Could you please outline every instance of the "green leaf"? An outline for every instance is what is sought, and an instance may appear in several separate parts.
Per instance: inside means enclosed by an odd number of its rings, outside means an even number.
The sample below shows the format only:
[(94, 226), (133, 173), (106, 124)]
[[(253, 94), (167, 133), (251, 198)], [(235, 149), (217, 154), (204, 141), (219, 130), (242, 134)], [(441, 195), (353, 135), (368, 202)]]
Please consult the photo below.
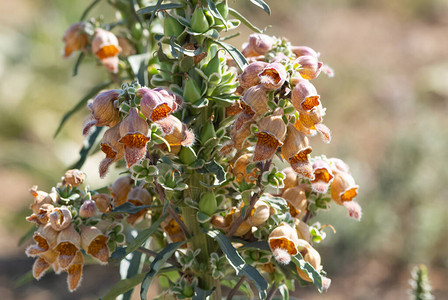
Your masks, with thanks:
[(234, 60), (237, 65), (242, 72), (246, 65), (248, 65), (248, 63), (246, 59), (242, 53), (237, 49), (231, 45), (223, 42), (221, 41), (211, 39), (212, 41), (213, 42), (219, 45), (225, 49)]
[(134, 214), (139, 212), (143, 209), (150, 208), (153, 206), (149, 205), (136, 206), (130, 202), (127, 202), (113, 209), (113, 212), (118, 212)]
[(33, 271), (31, 270), (20, 276), (16, 281), (15, 279), (14, 287), (17, 288), (22, 286), (30, 282), (34, 279), (33, 275)]
[(268, 14), (270, 15), (271, 13), (270, 7), (264, 2), (266, 1), (260, 0), (250, 0), (250, 2), (251, 2), (256, 6), (262, 9)]
[(171, 36), (173, 37), (170, 37), (170, 43), (172, 50), (171, 52), (173, 53), (173, 49), (174, 50), (185, 55), (193, 57), (201, 53), (202, 52), (202, 48), (200, 46), (198, 49), (194, 50), (189, 50), (184, 48), (175, 42), (175, 36)]
[(293, 263), (303, 271), (306, 273), (318, 290), (320, 292), (322, 292), (322, 276), (314, 269), (312, 265), (304, 260), (300, 252), (295, 256), (291, 256), (291, 259)]
[(121, 280), (114, 285), (107, 295), (106, 295), (101, 299), (104, 300), (114, 300), (120, 295), (132, 289), (140, 283), (141, 283), (145, 276), (145, 273), (142, 273), (126, 279)]
[[(142, 256), (142, 252), (133, 252), (135, 253), (129, 255), (133, 255), (132, 256), (127, 272), (126, 278), (131, 278), (139, 273), (140, 265)], [(122, 300), (130, 300), (132, 296), (133, 289), (131, 289), (124, 294)], [(124, 262), (123, 260), (122, 263)]]
[(287, 300), (291, 299), (289, 297), (289, 291), (286, 285), (284, 284), (282, 284), (278, 286), (278, 289), (281, 295), (283, 300)]
[(183, 6), (182, 4), (178, 3), (169, 3), (167, 4), (162, 4), (157, 7), (157, 5), (149, 6), (148, 6), (137, 11), (137, 14), (148, 14), (152, 13), (156, 10), (166, 10), (171, 9), (182, 8)]
[(84, 21), (91, 9), (93, 9), (95, 5), (96, 5), (102, 0), (94, 0), (84, 11), (80, 19), (80, 23), (82, 21)]
[(81, 52), (78, 57), (76, 62), (74, 66), (73, 72), (73, 76), (77, 76), (78, 72), (79, 65), (80, 65), (85, 55), (84, 52)]
[(64, 115), (54, 135), (54, 139), (57, 136), (60, 131), (67, 120), (75, 113), (82, 108), (86, 106), (87, 101), (93, 97), (99, 92), (107, 87), (112, 83), (111, 81), (107, 81), (99, 84), (92, 88), (73, 108)]
[(245, 262), (233, 246), (228, 238), (218, 230), (213, 230), (206, 233), (210, 236), (216, 240), (224, 253), (227, 259), (232, 266), (235, 270), (238, 276), (244, 275), (253, 281), (259, 292), (261, 300), (266, 297), (266, 289), (268, 288), (268, 284), (258, 271), (253, 267), (245, 263)]
[(81, 168), (86, 160), (89, 153), (95, 144), (95, 143), (103, 128), (104, 127), (95, 127), (95, 130), (88, 138), (84, 143), (84, 145), (81, 149), (79, 153), (80, 154), (80, 158), (75, 164), (70, 167), (70, 169), (81, 169)]
[(193, 300), (201, 300), (205, 299), (213, 293), (216, 288), (214, 286), (212, 290), (206, 290), (202, 289), (197, 286), (195, 286)]
[(226, 180), (226, 173), (223, 167), (219, 164), (213, 159), (213, 160), (205, 164), (205, 167), (209, 173), (211, 173), (215, 175), (220, 184)]
[(172, 243), (168, 245), (160, 252), (156, 256), (150, 266), (150, 271), (146, 275), (142, 283), (140, 294), (142, 300), (147, 300), (147, 293), (150, 285), (152, 281), (162, 267), (165, 263), (174, 253), (179, 247), (183, 245), (186, 241), (182, 241), (180, 242)]
[(229, 13), (233, 16), (239, 20), (244, 24), (250, 29), (255, 32), (259, 33), (263, 33), (263, 31), (254, 25), (247, 19), (237, 11), (229, 7)]
[(218, 19), (223, 23), (227, 30), (227, 28), (228, 28), (226, 20), (223, 17), (217, 8), (215, 2), (212, 0), (207, 0), (208, 5), (211, 13), (214, 17)]
[(19, 248), (25, 241), (26, 241), (31, 238), (36, 230), (36, 227), (34, 226), (30, 228), (20, 239), (18, 243)]

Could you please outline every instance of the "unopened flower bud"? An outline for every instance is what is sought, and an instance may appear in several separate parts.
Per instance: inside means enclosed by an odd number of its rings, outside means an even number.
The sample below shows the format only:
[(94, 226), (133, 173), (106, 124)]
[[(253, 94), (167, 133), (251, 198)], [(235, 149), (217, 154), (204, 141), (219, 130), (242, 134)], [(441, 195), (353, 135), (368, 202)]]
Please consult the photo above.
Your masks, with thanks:
[(109, 213), (112, 209), (112, 200), (113, 200), (111, 196), (107, 194), (97, 194), (92, 196), (92, 200), (95, 201), (96, 207), (100, 212), (105, 213)]
[(307, 137), (301, 132), (296, 129), (292, 124), (288, 124), (288, 130), (287, 135), (283, 146), (282, 147), (282, 154), (285, 159), (289, 162), (291, 166), (300, 176), (313, 180), (314, 178), (312, 167), (309, 161), (309, 155), (312, 151), (312, 149), (309, 145), (309, 141)]
[(317, 57), (309, 55), (304, 55), (306, 56), (301, 56), (297, 58), (294, 62), (295, 64), (299, 64), (299, 68), (298, 71), (303, 79), (309, 80), (314, 79), (320, 74), (323, 64), (323, 63), (318, 61)]
[(291, 49), (294, 54), (298, 57), (303, 56), (313, 56), (317, 58), (321, 55), (320, 54), (311, 48), (306, 46), (292, 46)]
[(109, 249), (107, 244), (109, 237), (103, 234), (97, 227), (93, 226), (83, 226), (81, 229), (81, 244), (82, 248), (86, 251), (86, 253), (97, 259), (100, 263), (105, 264), (108, 262), (109, 254)]
[(96, 211), (96, 206), (95, 201), (89, 200), (85, 200), (83, 204), (81, 206), (79, 210), (79, 215), (83, 218), (89, 218), (95, 215)]
[(177, 37), (184, 31), (184, 26), (179, 23), (176, 19), (167, 14), (166, 13), (163, 24), (164, 31), (164, 35), (168, 37), (174, 36)]
[(51, 225), (54, 230), (59, 231), (63, 230), (70, 226), (70, 225), (72, 221), (72, 215), (70, 211), (67, 207), (63, 206), (62, 207), (58, 207), (53, 210), (49, 215), (49, 220)]
[(118, 69), (118, 55), (121, 50), (117, 37), (113, 33), (97, 27), (92, 43), (92, 52), (96, 54), (96, 55), (105, 66), (109, 72), (117, 73)]
[(257, 201), (254, 206), (249, 216), (245, 221), (248, 225), (257, 227), (267, 221), (270, 216), (270, 207), (266, 202), (262, 201)]
[(260, 62), (254, 62), (250, 64), (245, 68), (243, 72), (239, 77), (239, 82), (241, 87), (245, 89), (247, 89), (253, 86), (260, 84), (260, 77), (258, 76), (264, 69), (268, 64), (269, 63), (258, 61)]
[(130, 167), (145, 156), (146, 152), (146, 145), (150, 139), (148, 135), (149, 127), (147, 121), (140, 116), (137, 108), (131, 108), (127, 117), (121, 122), (119, 130), (120, 131), (121, 139), (118, 141), (123, 144), (125, 148), (125, 157), (128, 167)]
[(213, 215), (216, 211), (217, 207), (217, 203), (216, 198), (213, 192), (207, 192), (202, 195), (198, 205), (200, 211), (210, 216)]
[(306, 187), (303, 185), (298, 185), (298, 186), (291, 188), (287, 189), (283, 192), (282, 197), (283, 198), (287, 201), (288, 205), (290, 208), (290, 212), (293, 217), (295, 217), (299, 218), (305, 215), (307, 207)]
[(190, 22), (191, 29), (196, 32), (201, 33), (207, 31), (209, 27), (209, 24), (206, 17), (204, 13), (204, 9), (201, 7), (196, 7), (192, 15)]
[(57, 257), (57, 262), (62, 269), (66, 269), (72, 262), (81, 247), (81, 239), (79, 234), (76, 230), (73, 225), (72, 225), (59, 232), (57, 239), (57, 245), (55, 249), (59, 254), (58, 259)]
[(132, 183), (133, 181), (130, 176), (122, 176), (124, 177), (120, 177), (116, 180), (115, 181), (110, 188), (111, 195), (113, 198), (113, 203), (114, 207), (117, 207), (127, 202), (127, 197), (132, 188)]
[(343, 203), (347, 201), (351, 201), (358, 194), (358, 190), (359, 186), (355, 182), (354, 178), (350, 174), (346, 173), (337, 173), (334, 178), (331, 184), (331, 196), (334, 201), (339, 205), (343, 205)]
[(232, 172), (237, 182), (242, 182), (244, 181), (248, 183), (254, 183), (256, 180), (257, 173), (257, 169), (255, 167), (254, 169), (251, 173), (247, 173), (246, 168), (249, 164), (251, 160), (252, 155), (249, 153), (241, 155), (237, 160), (236, 160), (232, 169)]
[(292, 91), (291, 97), (291, 101), (296, 110), (300, 111), (304, 111), (308, 112), (320, 104), (320, 97), (317, 92), (313, 84), (307, 80), (303, 79), (300, 79)]
[(269, 236), (268, 241), (270, 248), (273, 253), (276, 260), (283, 264), (288, 264), (291, 258), (289, 257), (295, 255), (299, 252), (297, 248), (299, 241), (296, 230), (289, 225), (287, 223), (283, 222), (276, 228), (271, 232)]
[(62, 180), (62, 185), (66, 186), (77, 187), (81, 185), (85, 180), (85, 174), (81, 171), (77, 169), (67, 170)]
[(274, 155), (278, 147), (282, 145), (285, 138), (286, 133), (287, 129), (285, 124), (282, 118), (282, 111), (278, 109), (273, 115), (263, 118), (259, 123), (259, 131), (254, 134), (257, 138), (257, 143), (255, 148), (253, 160), (256, 161), (261, 161), (269, 159)]
[(142, 88), (136, 91), (136, 95), (142, 99), (140, 105), (142, 114), (147, 118), (155, 122), (164, 118), (168, 116), (172, 112), (176, 110), (178, 106), (176, 102), (176, 96), (170, 93), (165, 90), (158, 88), (154, 89)]
[(85, 28), (88, 23), (82, 22), (72, 24), (69, 28), (68, 28), (64, 34), (63, 39), (64, 44), (65, 42), (64, 54), (64, 58), (69, 58), (74, 51), (83, 50), (87, 44), (89, 40), (89, 35), (85, 32)]
[(282, 87), (284, 83), (287, 79), (287, 73), (284, 65), (278, 62), (274, 62), (267, 65), (259, 75), (260, 81), (264, 88), (268, 90), (276, 90)]
[(319, 159), (313, 162), (313, 171), (315, 179), (311, 182), (311, 186), (313, 190), (319, 193), (326, 193), (328, 190), (330, 184), (334, 177), (330, 167), (328, 163), (323, 160)]

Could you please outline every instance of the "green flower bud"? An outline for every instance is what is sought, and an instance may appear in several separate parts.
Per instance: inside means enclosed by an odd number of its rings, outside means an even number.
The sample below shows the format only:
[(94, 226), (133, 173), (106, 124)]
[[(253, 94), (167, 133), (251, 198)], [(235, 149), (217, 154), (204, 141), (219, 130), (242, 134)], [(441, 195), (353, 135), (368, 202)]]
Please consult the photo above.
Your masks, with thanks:
[(183, 97), (185, 101), (190, 103), (194, 103), (200, 99), (201, 99), (202, 94), (200, 89), (198, 85), (193, 78), (188, 78), (185, 80), (185, 84), (183, 93)]
[(174, 18), (168, 15), (167, 15), (165, 19), (164, 20), (164, 32), (165, 36), (170, 37), (174, 35), (176, 37), (177, 37), (184, 31), (184, 27)]
[(207, 141), (216, 137), (216, 134), (214, 126), (212, 122), (211, 121), (204, 124), (204, 125), (201, 131), (200, 140), (202, 144), (205, 144)]
[(220, 62), (218, 52), (208, 63), (203, 69), (204, 73), (208, 76), (209, 76), (214, 73), (216, 73), (220, 74)]
[(193, 31), (200, 33), (207, 31), (209, 27), (209, 24), (205, 15), (203, 8), (199, 7), (194, 10), (190, 23), (191, 27)]
[(216, 212), (217, 208), (217, 204), (215, 196), (213, 192), (208, 192), (203, 194), (199, 202), (199, 210), (202, 212), (208, 214), (206, 215), (211, 215)]
[(196, 154), (192, 148), (190, 147), (182, 147), (181, 151), (180, 149), (179, 157), (182, 163), (188, 165), (192, 164), (197, 158)]
[(188, 298), (193, 297), (194, 293), (194, 289), (190, 286), (185, 286), (183, 289), (182, 293), (183, 295), (184, 296)]

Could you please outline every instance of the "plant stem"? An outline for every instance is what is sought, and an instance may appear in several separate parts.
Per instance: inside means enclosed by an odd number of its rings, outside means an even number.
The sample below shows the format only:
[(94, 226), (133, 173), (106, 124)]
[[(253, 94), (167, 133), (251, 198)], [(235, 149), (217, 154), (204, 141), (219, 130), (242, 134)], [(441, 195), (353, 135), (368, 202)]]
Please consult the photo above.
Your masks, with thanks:
[(276, 284), (273, 284), (269, 291), (268, 292), (267, 296), (265, 300), (269, 300), (273, 299), (274, 296), (278, 288)]
[(232, 300), (233, 296), (236, 294), (239, 289), (239, 288), (245, 280), (246, 277), (243, 275), (237, 283), (232, 289), (229, 293), (227, 297), (227, 300)]

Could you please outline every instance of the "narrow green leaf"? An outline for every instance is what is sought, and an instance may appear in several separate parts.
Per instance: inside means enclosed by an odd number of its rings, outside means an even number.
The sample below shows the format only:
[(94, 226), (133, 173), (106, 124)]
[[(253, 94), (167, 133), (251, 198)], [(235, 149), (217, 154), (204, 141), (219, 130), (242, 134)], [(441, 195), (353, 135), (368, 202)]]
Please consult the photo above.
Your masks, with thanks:
[(14, 287), (17, 288), (22, 286), (30, 282), (34, 279), (32, 269), (21, 276), (17, 279), (16, 279), (14, 283)]
[(266, 289), (268, 288), (268, 284), (258, 271), (253, 267), (245, 263), (245, 262), (233, 246), (228, 238), (218, 230), (213, 230), (206, 233), (210, 236), (216, 240), (224, 253), (227, 259), (232, 266), (235, 270), (238, 276), (244, 275), (253, 281), (259, 292), (261, 300), (266, 297)]
[[(142, 252), (135, 252), (131, 254), (132, 256), (127, 272), (127, 274), (126, 278), (131, 278), (139, 273), (140, 265), (142, 256)], [(132, 288), (124, 294), (122, 300), (130, 300), (132, 295), (133, 289), (134, 288)]]
[(132, 214), (140, 212), (142, 209), (151, 208), (152, 206), (153, 205), (148, 205), (136, 206), (130, 202), (127, 202), (113, 209), (113, 212), (117, 212), (128, 213)]
[(283, 300), (288, 300), (290, 299), (289, 295), (289, 291), (286, 285), (284, 284), (282, 284), (278, 286), (278, 288)]
[(137, 11), (137, 14), (148, 14), (152, 13), (156, 10), (166, 10), (171, 9), (182, 8), (183, 6), (182, 4), (178, 3), (169, 3), (167, 4), (161, 4), (157, 9), (157, 5), (149, 6), (148, 6)]
[(200, 46), (198, 49), (194, 50), (189, 50), (184, 48), (175, 42), (175, 36), (172, 36), (170, 39), (170, 44), (172, 49), (171, 53), (174, 50), (185, 55), (193, 57), (201, 53), (202, 52), (202, 48)]
[(74, 66), (73, 73), (74, 78), (78, 73), (78, 69), (83, 60), (85, 55), (84, 52), (81, 52), (78, 57), (76, 62)]
[(95, 144), (95, 143), (103, 128), (104, 127), (95, 127), (95, 130), (88, 138), (84, 143), (84, 145), (81, 149), (79, 153), (80, 154), (80, 158), (75, 164), (70, 167), (72, 169), (81, 169), (81, 168), (86, 160), (89, 153)]
[(25, 241), (26, 241), (31, 238), (36, 230), (36, 227), (34, 226), (30, 228), (20, 239), (18, 243), (19, 248)]
[(107, 81), (99, 84), (92, 88), (73, 108), (64, 115), (54, 135), (54, 139), (57, 136), (65, 123), (71, 116), (79, 110), (85, 107), (88, 100), (95, 96), (96, 94), (107, 87), (112, 83), (111, 81)]
[(183, 245), (186, 241), (182, 241), (180, 242), (172, 243), (168, 245), (160, 252), (156, 256), (150, 266), (150, 271), (146, 275), (142, 283), (140, 294), (142, 300), (146, 300), (149, 287), (152, 281), (162, 267), (165, 263), (174, 253), (179, 247)]
[[(158, 0), (155, 6), (154, 5), (153, 13), (152, 13), (149, 21), (147, 25), (148, 29), (149, 27), (152, 23), (152, 20), (153, 22), (155, 16), (160, 8), (161, 4), (164, 1), (162, 0)], [(137, 13), (138, 15), (138, 12)]]
[(226, 180), (226, 173), (223, 167), (219, 164), (213, 159), (213, 160), (205, 164), (205, 168), (206, 168), (208, 172), (214, 174), (219, 182), (219, 184)]
[(102, 299), (103, 300), (114, 300), (120, 295), (132, 289), (140, 283), (141, 283), (145, 276), (145, 273), (141, 273), (134, 276), (133, 277), (121, 280), (115, 284), (109, 292), (109, 293), (105, 295)]
[(217, 8), (215, 2), (212, 0), (207, 0), (208, 5), (211, 13), (214, 17), (220, 20), (224, 25), (227, 31), (228, 27), (227, 23), (226, 21), (221, 14)]
[(295, 256), (292, 256), (291, 259), (293, 263), (303, 271), (306, 273), (318, 290), (320, 292), (322, 292), (322, 276), (314, 269), (312, 265), (304, 260), (300, 252)]
[(262, 30), (260, 29), (254, 25), (247, 19), (237, 11), (235, 9), (229, 8), (229, 13), (233, 16), (239, 20), (244, 24), (250, 29), (258, 33), (262, 33)]
[(102, 0), (94, 0), (84, 11), (80, 19), (80, 21), (84, 21), (91, 9), (92, 9)]
[(270, 15), (271, 13), (270, 7), (264, 2), (266, 1), (260, 0), (250, 0), (250, 2), (251, 2), (256, 6), (262, 9), (268, 14)]
[(247, 67), (248, 63), (246, 59), (242, 53), (237, 49), (231, 45), (223, 42), (221, 41), (211, 39), (212, 41), (213, 42), (219, 45), (225, 49), (234, 60), (237, 65), (241, 71), (243, 71), (245, 67), (246, 65)]

